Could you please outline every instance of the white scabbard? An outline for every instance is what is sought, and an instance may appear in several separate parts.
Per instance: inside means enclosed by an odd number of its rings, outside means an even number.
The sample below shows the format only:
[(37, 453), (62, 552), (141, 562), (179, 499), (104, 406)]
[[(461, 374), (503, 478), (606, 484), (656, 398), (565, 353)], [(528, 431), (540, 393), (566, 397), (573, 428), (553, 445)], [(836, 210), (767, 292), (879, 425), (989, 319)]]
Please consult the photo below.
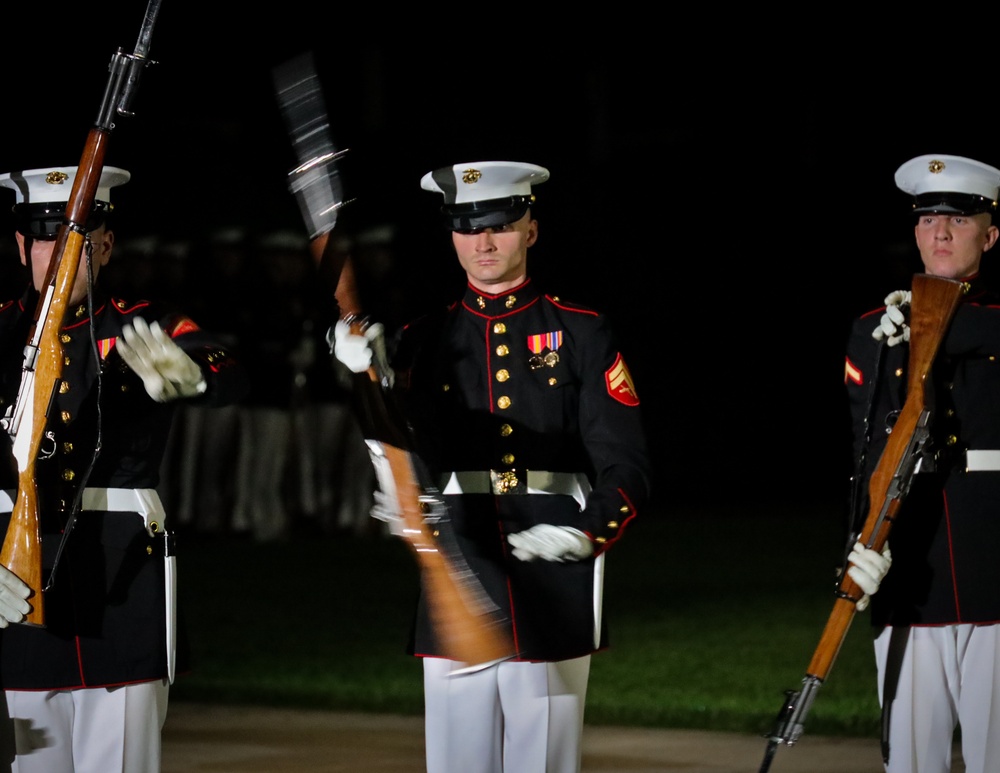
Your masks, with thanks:
[(177, 592), (176, 557), (174, 553), (174, 535), (168, 531), (164, 536), (165, 550), (164, 578), (165, 582), (165, 605), (166, 657), (169, 683), (173, 684), (176, 671), (176, 643), (177, 639), (176, 622), (176, 604)]
[(593, 601), (594, 621), (594, 645), (595, 649), (600, 648), (602, 624), (604, 579), (604, 562), (605, 554), (602, 553), (595, 558), (594, 565)]

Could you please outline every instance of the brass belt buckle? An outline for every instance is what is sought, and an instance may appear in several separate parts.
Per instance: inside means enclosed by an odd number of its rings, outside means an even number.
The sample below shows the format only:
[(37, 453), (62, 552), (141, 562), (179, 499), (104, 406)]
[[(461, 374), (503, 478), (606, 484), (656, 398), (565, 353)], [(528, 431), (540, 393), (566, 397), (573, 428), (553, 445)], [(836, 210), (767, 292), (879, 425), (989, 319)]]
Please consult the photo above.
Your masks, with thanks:
[(526, 489), (521, 487), (516, 471), (500, 471), (490, 470), (491, 491), (495, 495), (502, 495), (526, 493)]

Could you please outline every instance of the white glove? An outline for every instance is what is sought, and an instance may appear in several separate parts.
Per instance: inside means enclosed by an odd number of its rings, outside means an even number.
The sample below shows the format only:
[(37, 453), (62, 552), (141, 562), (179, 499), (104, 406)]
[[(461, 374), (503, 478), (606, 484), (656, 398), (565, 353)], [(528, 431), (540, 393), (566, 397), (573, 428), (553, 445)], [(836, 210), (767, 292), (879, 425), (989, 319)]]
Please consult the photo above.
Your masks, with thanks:
[(370, 516), (386, 523), (391, 534), (400, 537), (404, 535), (404, 523), (397, 499), (394, 495), (375, 489), (373, 493), (374, 503), (370, 511)]
[(548, 524), (538, 524), (524, 531), (507, 535), (507, 540), (513, 548), (512, 554), (521, 561), (529, 561), (536, 559), (558, 562), (577, 561), (590, 557), (593, 553), (593, 544), (584, 533), (575, 528)]
[(847, 574), (853, 579), (864, 592), (863, 596), (856, 604), (857, 611), (862, 611), (867, 608), (870, 598), (878, 589), (882, 580), (889, 570), (892, 561), (888, 543), (885, 544), (881, 553), (872, 549), (867, 548), (859, 541), (854, 546), (847, 560), (852, 566), (847, 570)]
[(163, 403), (179, 398), (194, 396), (206, 392), (207, 384), (199, 367), (161, 328), (157, 321), (147, 324), (143, 318), (137, 318), (124, 327), (116, 345), (123, 360), (142, 380), (147, 392), (154, 401)]
[(5, 628), (11, 623), (18, 623), (24, 620), (25, 616), (31, 609), (30, 604), (25, 600), (30, 594), (30, 588), (13, 573), (4, 566), (0, 565), (0, 628)]
[(876, 341), (886, 337), (888, 346), (894, 346), (902, 342), (910, 341), (910, 329), (906, 322), (906, 318), (902, 307), (910, 305), (912, 296), (910, 291), (899, 290), (889, 294), (885, 299), (886, 311), (881, 318), (879, 326), (871, 334)]
[(360, 373), (368, 370), (374, 361), (377, 374), (384, 384), (390, 387), (394, 384), (394, 374), (388, 363), (384, 335), (384, 329), (382, 323), (374, 323), (366, 327), (361, 335), (351, 332), (350, 323), (340, 319), (334, 326), (333, 353), (338, 360), (354, 373)]

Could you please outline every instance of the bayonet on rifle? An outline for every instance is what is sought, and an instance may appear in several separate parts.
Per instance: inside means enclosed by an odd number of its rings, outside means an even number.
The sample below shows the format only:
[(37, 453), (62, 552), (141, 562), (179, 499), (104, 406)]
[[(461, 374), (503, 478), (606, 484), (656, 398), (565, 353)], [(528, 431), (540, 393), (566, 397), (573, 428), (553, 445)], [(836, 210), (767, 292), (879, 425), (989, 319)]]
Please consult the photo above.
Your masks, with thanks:
[(324, 98), (311, 53), (305, 53), (275, 68), (273, 74), (278, 99), (297, 161), (297, 166), (288, 173), (288, 187), (297, 200), (311, 240), (331, 232), (336, 223), (339, 210), (348, 202), (343, 199), (343, 186), (337, 163), (348, 151), (335, 149), (332, 139)]

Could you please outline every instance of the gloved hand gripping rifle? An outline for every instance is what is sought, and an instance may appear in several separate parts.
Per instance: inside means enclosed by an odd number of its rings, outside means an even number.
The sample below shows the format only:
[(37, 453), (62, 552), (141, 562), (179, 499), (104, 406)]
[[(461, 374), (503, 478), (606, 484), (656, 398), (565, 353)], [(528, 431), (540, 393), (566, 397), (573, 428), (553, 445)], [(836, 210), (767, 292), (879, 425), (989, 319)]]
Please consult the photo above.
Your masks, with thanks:
[[(965, 290), (965, 285), (959, 281), (917, 273), (913, 279), (911, 309), (909, 352), (906, 399), (885, 448), (869, 481), (869, 511), (859, 539), (866, 548), (882, 551), (903, 501), (909, 490), (917, 463), (928, 441), (933, 408), (927, 380), (941, 344)], [(767, 773), (779, 744), (793, 745), (802, 735), (806, 718), (819, 688), (827, 678), (842, 645), (864, 592), (848, 574), (845, 567), (840, 576), (833, 608), (798, 692), (789, 690), (768, 739), (765, 756), (758, 773)]]
[(93, 208), (115, 115), (131, 116), (131, 105), (143, 70), (151, 62), (147, 58), (150, 40), (161, 0), (150, 0), (134, 52), (128, 55), (120, 49), (113, 55), (109, 67), (109, 76), (96, 121), (88, 134), (66, 207), (65, 222), (60, 226), (25, 348), (21, 382), (15, 404), (1, 422), (12, 441), (18, 476), (18, 488), (10, 522), (0, 553), (0, 562), (32, 588), (32, 609), (24, 622), (30, 625), (45, 626), (39, 507), (36, 484), (36, 459), (51, 452), (42, 448), (50, 408), (59, 389), (64, 359), (60, 333), (77, 274), (79, 260), (86, 243), (86, 223)]
[[(516, 653), (497, 616), (498, 611), (454, 545), (442, 497), (422, 478), (419, 460), (412, 456), (405, 423), (391, 408), (383, 393), (384, 376), (374, 364), (365, 372), (355, 374), (354, 389), (358, 419), (377, 470), (391, 474), (391, 483), (381, 493), (392, 496), (403, 523), (401, 536), (407, 540), (419, 564), (425, 596), (437, 637), (448, 657), (473, 665), (508, 658)], [(296, 196), (310, 235), (310, 250), (319, 267), (320, 281), (333, 289), (342, 320), (350, 322), (353, 332), (363, 333), (366, 323), (358, 298), (355, 277), (349, 255), (330, 238), (343, 201), (342, 184), (335, 164), (345, 151), (336, 152), (330, 137), (322, 90), (309, 53), (276, 67), (273, 74), (277, 93), (299, 164), (289, 175), (289, 188)]]

